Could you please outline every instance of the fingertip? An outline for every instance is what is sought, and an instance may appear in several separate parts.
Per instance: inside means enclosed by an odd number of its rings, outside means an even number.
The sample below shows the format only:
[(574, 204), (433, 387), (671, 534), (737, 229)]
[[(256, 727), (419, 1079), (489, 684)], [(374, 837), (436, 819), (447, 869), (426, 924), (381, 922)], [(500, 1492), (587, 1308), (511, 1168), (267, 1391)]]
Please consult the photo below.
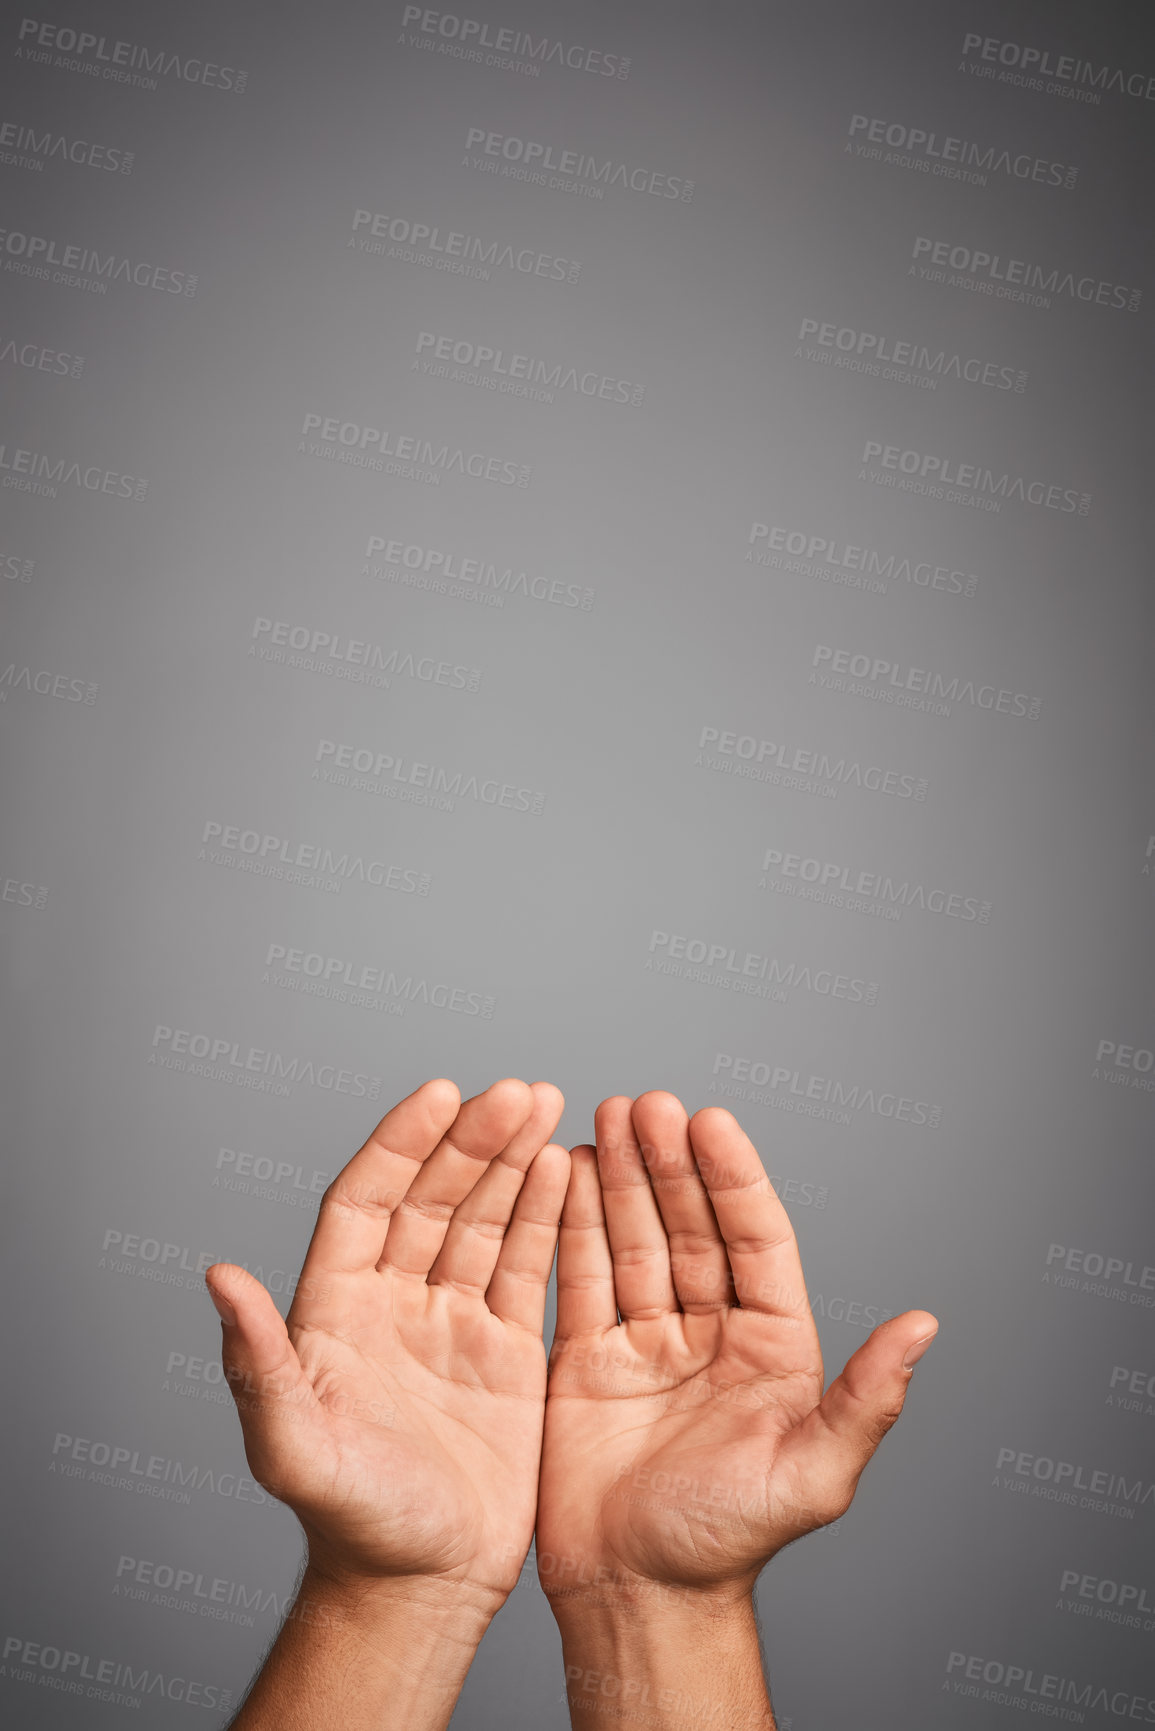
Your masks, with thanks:
[(571, 1174), (571, 1159), (569, 1151), (559, 1144), (551, 1143), (544, 1146), (535, 1157), (530, 1169), (531, 1175), (536, 1175), (537, 1185), (549, 1200), (559, 1222), (568, 1192)]
[[(263, 1282), (242, 1266), (225, 1263), (210, 1265), (205, 1275), (207, 1289), (215, 1305), (218, 1296), (226, 1301), (233, 1311), (233, 1322), (243, 1315), (247, 1326), (255, 1326), (264, 1313), (270, 1310), (278, 1314), (275, 1302)], [(313, 1283), (303, 1275), (297, 1284), (297, 1292), (308, 1289)]]
[(620, 1094), (605, 1098), (599, 1103), (594, 1112), (595, 1130), (600, 1134), (601, 1124), (605, 1118), (611, 1116), (619, 1118), (623, 1115), (628, 1115), (634, 1104), (633, 1097)]
[(536, 1081), (529, 1086), (535, 1097), (542, 1100), (549, 1100), (553, 1106), (557, 1108), (559, 1118), (565, 1105), (565, 1096), (561, 1089), (550, 1081)]
[(518, 1077), (506, 1077), (496, 1081), (483, 1092), (498, 1099), (502, 1104), (520, 1110), (526, 1119), (534, 1109), (534, 1092), (528, 1083)]
[(596, 1149), (590, 1144), (579, 1144), (570, 1150), (570, 1167), (564, 1207), (566, 1224), (583, 1224), (589, 1219), (601, 1218), (603, 1212), (601, 1188)]
[(234, 1298), (238, 1289), (234, 1276), (245, 1273), (234, 1265), (218, 1262), (206, 1270), (204, 1276), (206, 1288), (211, 1301), (225, 1327), (236, 1327), (237, 1315)]
[(917, 1310), (905, 1313), (904, 1319), (911, 1324), (912, 1329), (917, 1322), (917, 1331), (919, 1339), (925, 1336), (933, 1337), (938, 1332), (940, 1325), (939, 1320), (931, 1313), (921, 1310)]
[(939, 1330), (939, 1321), (928, 1312), (916, 1311), (907, 1314), (903, 1320), (908, 1324), (907, 1335), (908, 1342), (903, 1356), (902, 1367), (906, 1372), (912, 1372), (915, 1366), (934, 1342)]
[(718, 1106), (709, 1106), (697, 1109), (690, 1117), (691, 1129), (703, 1129), (707, 1131), (724, 1123), (736, 1123), (737, 1121), (729, 1110)]
[(939, 1328), (938, 1319), (931, 1313), (921, 1310), (910, 1310), (886, 1319), (872, 1333), (887, 1340), (915, 1341), (924, 1339), (928, 1341), (934, 1338)]
[(635, 1098), (633, 1104), (635, 1111), (640, 1110), (647, 1111), (673, 1109), (685, 1116), (685, 1107), (680, 1098), (668, 1090), (652, 1089), (644, 1092)]
[(219, 1262), (211, 1265), (204, 1273), (205, 1282), (211, 1294), (214, 1290), (228, 1297), (235, 1290), (238, 1277), (243, 1281), (247, 1276), (247, 1271), (226, 1262)]
[(455, 1082), (445, 1076), (428, 1080), (422, 1084), (410, 1098), (421, 1097), (437, 1123), (447, 1125), (452, 1122), (461, 1104), (460, 1090)]

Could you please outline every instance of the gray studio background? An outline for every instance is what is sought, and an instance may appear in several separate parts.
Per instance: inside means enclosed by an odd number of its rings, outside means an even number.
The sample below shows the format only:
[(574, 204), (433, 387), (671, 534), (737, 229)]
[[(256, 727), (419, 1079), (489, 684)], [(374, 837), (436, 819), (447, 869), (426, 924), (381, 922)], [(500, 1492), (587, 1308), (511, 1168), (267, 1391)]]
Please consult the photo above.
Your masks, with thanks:
[[(1150, 1175), (1155, 1022), (1150, 940), (1155, 845), (1151, 680), (1150, 203), (1155, 39), (1145, 7), (1061, 4), (471, 2), (459, 14), (386, 4), (54, 4), (3, 22), (0, 139), (2, 938), (10, 989), (4, 1027), (7, 1559), (0, 1711), (18, 1727), (223, 1724), (276, 1628), (300, 1555), (294, 1518), (253, 1487), (217, 1361), (219, 1330), (198, 1270), (217, 1257), (244, 1262), (287, 1304), (322, 1189), (390, 1103), (435, 1073), (472, 1092), (507, 1073), (563, 1086), (566, 1141), (585, 1139), (598, 1098), (657, 1087), (736, 1111), (794, 1216), (831, 1375), (884, 1316), (923, 1305), (943, 1319), (905, 1415), (842, 1521), (776, 1558), (759, 1585), (773, 1695), (783, 1731), (1014, 1725), (1032, 1713), (1090, 1725), (1155, 1720), (1155, 1242)], [(530, 1567), (471, 1670), (455, 1725), (545, 1729), (567, 1723), (559, 1644)]]

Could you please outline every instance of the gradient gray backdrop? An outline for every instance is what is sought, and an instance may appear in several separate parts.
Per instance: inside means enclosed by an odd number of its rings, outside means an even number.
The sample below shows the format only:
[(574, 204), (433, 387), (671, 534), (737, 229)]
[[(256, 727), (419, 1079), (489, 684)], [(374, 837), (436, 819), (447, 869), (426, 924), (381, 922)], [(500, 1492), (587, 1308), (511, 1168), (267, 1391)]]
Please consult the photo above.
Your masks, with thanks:
[[(831, 1375), (884, 1316), (923, 1305), (943, 1319), (904, 1416), (841, 1522), (776, 1558), (759, 1587), (774, 1698), (784, 1731), (950, 1731), (1027, 1721), (1155, 1723), (1155, 1224), (1152, 1217), (1153, 877), (1150, 333), (1155, 33), (1145, 6), (1072, 4), (479, 0), (456, 14), (385, 4), (72, 4), (3, 23), (0, 146), (3, 828), (0, 924), (11, 990), (4, 1024), (9, 1545), (1, 1681), (5, 1722), (19, 1727), (222, 1724), (273, 1634), (301, 1549), (293, 1516), (253, 1487), (217, 1361), (219, 1330), (199, 1271), (217, 1257), (246, 1263), (286, 1304), (323, 1186), (392, 1102), (435, 1073), (471, 1092), (508, 1073), (564, 1087), (563, 1139), (585, 1139), (599, 1097), (657, 1087), (738, 1113), (792, 1211)], [(543, 1730), (567, 1723), (559, 1646), (531, 1566), (477, 1656), (454, 1724)], [(121, 1679), (120, 1702), (87, 1694), (94, 1677)]]

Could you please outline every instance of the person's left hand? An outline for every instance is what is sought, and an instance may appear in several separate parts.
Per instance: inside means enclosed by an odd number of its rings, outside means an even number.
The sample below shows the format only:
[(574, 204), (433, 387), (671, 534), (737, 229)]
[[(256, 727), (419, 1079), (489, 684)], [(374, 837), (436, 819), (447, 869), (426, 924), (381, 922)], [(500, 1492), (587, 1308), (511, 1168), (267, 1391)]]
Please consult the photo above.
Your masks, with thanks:
[(215, 1263), (205, 1278), (224, 1321), (222, 1357), (237, 1402), (248, 1459), (257, 1481), (296, 1512), (308, 1538), (310, 1569), (353, 1590), (399, 1580), (462, 1588), (490, 1615), (515, 1585), (533, 1533), (545, 1395), (544, 1307), (570, 1165), (566, 1149), (548, 1143), (565, 1103), (557, 1087), (506, 1079), (464, 1103), (450, 1080), (429, 1081), (391, 1110), (327, 1190), (286, 1323), (261, 1283), (237, 1265)]

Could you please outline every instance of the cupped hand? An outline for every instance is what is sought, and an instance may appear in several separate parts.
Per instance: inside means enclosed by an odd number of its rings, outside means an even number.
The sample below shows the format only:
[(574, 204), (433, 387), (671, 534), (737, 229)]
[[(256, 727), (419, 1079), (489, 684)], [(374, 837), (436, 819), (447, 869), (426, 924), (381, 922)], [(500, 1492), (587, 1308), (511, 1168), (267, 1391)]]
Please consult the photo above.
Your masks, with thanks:
[(728, 1111), (709, 1107), (690, 1119), (674, 1095), (655, 1093), (605, 1100), (595, 1115), (596, 1146), (576, 1147), (558, 1246), (558, 1324), (551, 1356), (537, 1529), (538, 1576), (555, 1605), (608, 1585), (627, 1592), (657, 1583), (694, 1591), (749, 1592), (762, 1566), (783, 1545), (845, 1512), (870, 1456), (901, 1411), (914, 1362), (939, 1326), (926, 1311), (910, 1311), (881, 1324), (823, 1393), (823, 1364), (793, 1229), (752, 1144)]
[(293, 1509), (307, 1534), (311, 1568), (353, 1582), (419, 1577), (466, 1584), (500, 1601), (514, 1585), (532, 1537), (547, 1373), (542, 1333), (546, 1292), (570, 1165), (566, 1149), (548, 1143), (565, 1103), (553, 1085), (505, 1079), (463, 1104), (453, 1082), (429, 1081), (392, 1109), (326, 1192), (286, 1322), (261, 1284), (238, 1265), (215, 1264), (206, 1277), (223, 1322), (222, 1360), (237, 1403), (248, 1460), (258, 1482)]

